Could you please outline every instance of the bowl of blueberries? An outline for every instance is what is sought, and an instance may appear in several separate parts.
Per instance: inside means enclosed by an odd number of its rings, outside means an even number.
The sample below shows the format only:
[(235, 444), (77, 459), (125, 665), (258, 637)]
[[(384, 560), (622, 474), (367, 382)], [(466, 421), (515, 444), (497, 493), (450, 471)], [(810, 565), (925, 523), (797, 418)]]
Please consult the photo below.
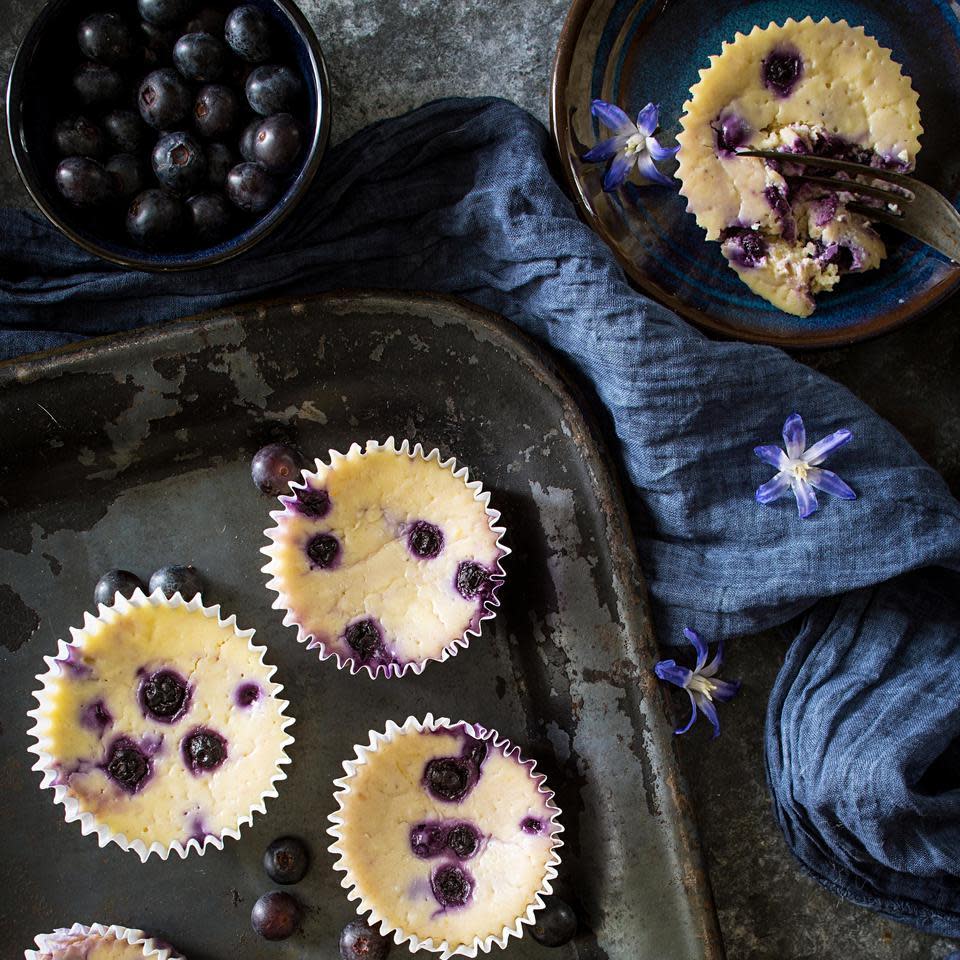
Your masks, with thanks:
[(7, 124), (14, 159), (26, 188), (45, 216), (67, 236), (91, 253), (125, 266), (150, 270), (180, 270), (208, 266), (242, 253), (269, 234), (295, 207), (310, 185), (326, 148), (330, 124), (329, 84), (319, 41), (292, 0), (48, 0), (17, 51), (7, 88)]

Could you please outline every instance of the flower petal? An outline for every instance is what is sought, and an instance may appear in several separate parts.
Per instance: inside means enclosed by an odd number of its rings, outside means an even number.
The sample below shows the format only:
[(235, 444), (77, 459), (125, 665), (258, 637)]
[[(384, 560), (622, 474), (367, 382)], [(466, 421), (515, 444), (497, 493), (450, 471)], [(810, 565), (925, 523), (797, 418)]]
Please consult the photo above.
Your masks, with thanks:
[(654, 666), (654, 672), (658, 678), (682, 688), (686, 688), (689, 681), (693, 674), (688, 668), (677, 665), (674, 660), (669, 659), (657, 662)]
[(829, 454), (853, 439), (853, 435), (848, 429), (840, 429), (814, 444), (802, 454), (802, 459), (807, 463), (813, 466), (821, 464)]
[(635, 126), (628, 116), (620, 107), (597, 98), (591, 105), (591, 113), (605, 126), (618, 133), (635, 133)]
[(626, 141), (625, 136), (619, 135), (602, 141), (588, 151), (582, 156), (582, 160), (589, 163), (598, 162), (604, 162), (610, 159), (622, 148)]
[(672, 186), (673, 182), (670, 177), (666, 176), (657, 169), (652, 158), (647, 152), (636, 154), (638, 169), (643, 178), (651, 182), (667, 186)]
[(841, 499), (850, 500), (856, 500), (856, 494), (847, 484), (832, 471), (821, 468), (812, 467), (807, 470), (807, 477), (810, 484), (816, 488)]
[(636, 155), (630, 155), (618, 154), (614, 159), (604, 177), (602, 189), (606, 192), (613, 192), (623, 185), (636, 161)]
[(739, 691), (741, 687), (741, 681), (726, 681), (717, 679), (713, 680), (714, 688), (712, 692), (713, 699), (719, 702), (726, 702), (732, 699)]
[(723, 663), (723, 653), (724, 649), (723, 638), (721, 637), (717, 645), (717, 651), (712, 661), (706, 666), (698, 665), (697, 673), (706, 678), (713, 678)]
[(670, 159), (676, 155), (680, 149), (679, 145), (674, 147), (663, 147), (656, 138), (651, 136), (646, 138), (645, 144), (648, 151), (655, 161), (661, 161)]
[(698, 695), (697, 699), (699, 707), (710, 722), (713, 728), (712, 740), (719, 736), (720, 730), (720, 726), (716, 706), (705, 697)]
[(690, 730), (696, 720), (698, 715), (697, 704), (693, 694), (688, 691), (688, 695), (690, 699), (691, 707), (691, 714), (689, 719), (684, 727), (675, 729), (675, 735), (681, 735)]
[(793, 413), (785, 421), (783, 429), (783, 437), (787, 454), (792, 459), (800, 458), (806, 445), (806, 436), (803, 421), (799, 414)]
[(754, 448), (754, 452), (757, 457), (779, 470), (786, 470), (789, 465), (789, 459), (783, 451), (778, 447), (774, 445), (764, 445)]
[(700, 672), (706, 662), (708, 654), (708, 648), (696, 632), (685, 627), (683, 633), (685, 637), (694, 647), (697, 654), (697, 660), (695, 670), (696, 674)]
[(810, 484), (795, 476), (791, 478), (791, 484), (792, 490), (796, 498), (800, 518), (807, 518), (818, 509), (818, 504), (815, 492)]
[(758, 503), (765, 504), (771, 503), (786, 494), (791, 487), (791, 477), (788, 473), (781, 471), (774, 476), (771, 480), (761, 485), (755, 492), (755, 498)]
[(659, 106), (649, 102), (639, 113), (637, 119), (636, 126), (639, 131), (644, 137), (648, 137), (652, 135), (659, 124)]

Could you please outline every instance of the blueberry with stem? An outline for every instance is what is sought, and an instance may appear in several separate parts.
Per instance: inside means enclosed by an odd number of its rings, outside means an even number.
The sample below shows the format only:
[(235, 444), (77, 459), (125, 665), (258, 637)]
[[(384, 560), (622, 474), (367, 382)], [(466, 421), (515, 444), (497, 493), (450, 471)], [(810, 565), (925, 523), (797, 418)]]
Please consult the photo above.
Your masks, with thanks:
[(151, 72), (144, 79), (138, 91), (138, 106), (142, 117), (146, 123), (157, 129), (170, 129), (185, 119), (189, 114), (193, 100), (190, 90), (176, 71), (168, 66)]
[(252, 159), (260, 163), (271, 173), (284, 173), (292, 168), (301, 154), (303, 147), (303, 137), (300, 126), (290, 113), (281, 113), (270, 116), (263, 120), (255, 130), (251, 147)]
[(240, 99), (233, 89), (222, 84), (206, 84), (198, 91), (193, 108), (193, 118), (195, 127), (201, 135), (209, 139), (220, 139), (236, 126), (240, 116), (241, 108)]

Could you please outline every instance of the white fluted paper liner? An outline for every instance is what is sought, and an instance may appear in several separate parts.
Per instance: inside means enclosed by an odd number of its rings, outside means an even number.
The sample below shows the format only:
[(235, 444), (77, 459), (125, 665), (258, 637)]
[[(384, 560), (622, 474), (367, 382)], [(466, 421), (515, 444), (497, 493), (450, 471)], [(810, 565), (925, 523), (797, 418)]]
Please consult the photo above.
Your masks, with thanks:
[[(441, 954), (440, 960), (447, 960), (458, 956), (474, 958), (481, 952), (487, 953), (495, 946), (505, 948), (510, 938), (523, 935), (523, 924), (535, 924), (535, 912), (544, 907), (544, 898), (553, 893), (552, 881), (557, 877), (557, 868), (561, 861), (559, 850), (564, 845), (560, 835), (565, 829), (558, 820), (561, 810), (553, 801), (555, 795), (546, 785), (546, 777), (536, 773), (536, 761), (522, 759), (519, 748), (494, 730), (478, 725), (441, 717), (435, 719), (429, 712), (422, 721), (411, 715), (401, 726), (391, 719), (383, 732), (370, 730), (368, 744), (355, 746), (355, 758), (343, 762), (344, 776), (334, 781), (337, 810), (328, 817), (332, 824), (326, 832), (336, 840), (327, 849), (338, 857), (333, 869), (345, 873), (340, 882), (347, 891), (348, 900), (355, 901), (358, 915), (368, 914), (367, 922), (373, 926), (379, 925), (383, 935), (392, 936), (397, 945), (407, 944), (411, 951), (425, 950)], [(451, 945), (446, 939), (435, 943), (433, 938), (423, 939), (392, 924), (365, 900), (350, 872), (339, 844), (342, 838), (340, 829), (346, 821), (342, 815), (345, 797), (352, 792), (351, 782), (358, 768), (363, 765), (386, 743), (403, 734), (433, 732), (445, 729), (454, 731), (458, 728), (464, 729), (472, 737), (485, 740), (527, 769), (551, 814), (551, 855), (546, 865), (542, 883), (525, 912), (503, 927), (501, 933), (475, 937), (470, 943)]]
[[(467, 466), (459, 467), (454, 456), (443, 461), (437, 447), (426, 454), (421, 443), (412, 444), (406, 439), (397, 446), (394, 436), (390, 436), (384, 443), (368, 440), (363, 448), (357, 443), (352, 444), (345, 455), (333, 449), (328, 451), (328, 463), (316, 458), (316, 470), (329, 467), (334, 469), (338, 463), (357, 453), (383, 451), (435, 464), (462, 482), (473, 494), (473, 499), (483, 505), (491, 531), (497, 535), (496, 545), (499, 555), (496, 561), (496, 572), (490, 576), (496, 582), (490, 596), (482, 605), (482, 610), (475, 627), (471, 626), (459, 637), (451, 638), (439, 654), (400, 664), (377, 665), (359, 664), (354, 659), (345, 657), (316, 638), (301, 624), (292, 610), (279, 578), (273, 544), (280, 525), (268, 529), (263, 533), (272, 542), (259, 551), (271, 559), (261, 570), (270, 576), (266, 586), (278, 594), (271, 607), (284, 611), (283, 625), (297, 627), (297, 641), (317, 650), (321, 661), (333, 658), (338, 668), (350, 670), (351, 675), (364, 671), (373, 679), (381, 675), (388, 677), (402, 677), (409, 671), (418, 676), (430, 661), (444, 662), (468, 647), (473, 637), (479, 637), (482, 623), (494, 617), (499, 603), (497, 592), (506, 577), (501, 561), (512, 552), (502, 541), (507, 529), (499, 524), (501, 513), (490, 507), (490, 493), (484, 490), (481, 481), (470, 480)], [(270, 512), (270, 518), (277, 522), (287, 512), (283, 509)], [(290, 487), (297, 489), (307, 489), (307, 482), (292, 481)], [(296, 496), (280, 496), (280, 500), (285, 504), (294, 500)], [(304, 470), (303, 478), (312, 478), (316, 473)]]
[[(255, 814), (266, 812), (266, 800), (278, 797), (276, 784), (288, 777), (283, 766), (292, 762), (286, 751), (295, 738), (286, 732), (295, 720), (284, 713), (290, 702), (278, 698), (284, 687), (271, 681), (277, 669), (263, 661), (267, 648), (253, 644), (254, 629), (239, 629), (234, 614), (223, 620), (219, 605), (205, 606), (199, 593), (187, 602), (178, 591), (168, 599), (159, 588), (147, 596), (138, 588), (128, 599), (117, 592), (112, 606), (100, 604), (96, 615), (85, 611), (83, 628), (70, 627), (71, 641), (59, 640), (56, 656), (43, 657), (48, 669), (36, 677), (42, 687), (32, 693), (39, 705), (26, 714), (36, 722), (27, 733), (36, 740), (27, 749), (38, 758), (31, 769), (43, 773), (40, 789), (51, 788), (54, 792), (54, 803), (63, 805), (65, 822), (79, 821), (82, 835), (95, 833), (101, 848), (113, 842), (126, 851), (134, 851), (144, 863), (154, 853), (165, 861), (173, 851), (184, 859), (192, 850), (202, 855), (210, 846), (222, 851), (225, 838), (239, 839), (241, 828), (250, 824)], [(234, 827), (226, 828), (218, 834), (206, 834), (202, 840), (193, 836), (185, 841), (177, 839), (166, 845), (156, 841), (148, 844), (139, 838), (131, 839), (97, 820), (91, 812), (83, 810), (77, 798), (70, 793), (66, 784), (59, 783), (55, 765), (57, 758), (51, 753), (50, 718), (45, 709), (52, 680), (57, 676), (58, 662), (68, 660), (77, 640), (97, 622), (109, 623), (118, 615), (145, 606), (182, 607), (191, 612), (199, 611), (204, 617), (216, 620), (219, 627), (232, 630), (236, 637), (246, 642), (249, 650), (259, 655), (259, 663), (268, 671), (264, 677), (267, 695), (276, 699), (282, 721), (281, 728), (285, 733), (274, 771), (267, 786)]]
[(119, 925), (107, 925), (96, 923), (88, 925), (75, 923), (69, 928), (58, 929), (49, 934), (41, 934), (35, 937), (36, 949), (25, 950), (25, 960), (42, 960), (58, 946), (57, 939), (67, 936), (91, 936), (124, 942), (136, 947), (140, 947), (144, 960), (185, 960), (170, 945), (160, 940), (152, 938), (141, 930), (135, 930)]

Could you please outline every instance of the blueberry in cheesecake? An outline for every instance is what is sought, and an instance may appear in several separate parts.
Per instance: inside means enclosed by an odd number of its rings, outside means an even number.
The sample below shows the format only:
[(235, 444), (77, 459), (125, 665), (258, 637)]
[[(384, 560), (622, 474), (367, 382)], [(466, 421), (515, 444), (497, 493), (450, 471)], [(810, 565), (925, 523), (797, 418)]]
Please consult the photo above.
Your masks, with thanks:
[(325, 659), (333, 655), (353, 672), (364, 669), (372, 676), (398, 676), (410, 668), (418, 673), (430, 659), (444, 659), (466, 644), (465, 634), (478, 632), (481, 620), (491, 617), (502, 575), (500, 561), (509, 551), (499, 542), (504, 530), (494, 525), (500, 515), (489, 509), (489, 496), (450, 461), (441, 463), (437, 452), (425, 457), (418, 446), (411, 452), (406, 442), (399, 449), (391, 442), (352, 446), (346, 456), (332, 451), (329, 466), (318, 461), (315, 470), (306, 471), (291, 495), (280, 497), (284, 509), (271, 514), (277, 525), (265, 532), (271, 543), (262, 550), (271, 560), (263, 569), (272, 576), (267, 585), (279, 594), (273, 606), (286, 611), (284, 623), (298, 627), (298, 639)]
[[(690, 93), (681, 122), (678, 177), (689, 209), (710, 240), (718, 241), (730, 266), (754, 292), (787, 313), (806, 317), (814, 311), (816, 294), (833, 289), (843, 275), (877, 268), (886, 254), (884, 243), (867, 217), (848, 208), (854, 197), (843, 188), (841, 173), (836, 189), (800, 183), (800, 173), (834, 173), (789, 162), (790, 154), (813, 154), (901, 172), (913, 170), (922, 131), (917, 94), (887, 50), (859, 26), (809, 18), (740, 34), (712, 58)], [(739, 156), (743, 148), (782, 152), (784, 161)]]

